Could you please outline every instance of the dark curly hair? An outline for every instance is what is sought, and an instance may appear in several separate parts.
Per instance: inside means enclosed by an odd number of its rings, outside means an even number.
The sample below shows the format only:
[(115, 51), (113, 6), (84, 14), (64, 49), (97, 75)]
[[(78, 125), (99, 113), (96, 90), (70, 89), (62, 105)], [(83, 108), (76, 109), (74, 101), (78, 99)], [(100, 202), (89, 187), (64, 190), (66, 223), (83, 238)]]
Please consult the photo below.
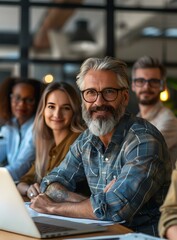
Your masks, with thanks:
[(13, 87), (18, 84), (23, 83), (31, 85), (35, 90), (35, 94), (34, 99), (35, 97), (35, 103), (34, 114), (36, 112), (41, 95), (44, 88), (44, 84), (39, 80), (31, 78), (12, 77), (6, 77), (8, 78), (4, 79), (0, 85), (0, 123), (2, 124), (7, 122), (11, 120), (12, 116), (11, 106), (10, 101), (10, 96), (12, 92)]

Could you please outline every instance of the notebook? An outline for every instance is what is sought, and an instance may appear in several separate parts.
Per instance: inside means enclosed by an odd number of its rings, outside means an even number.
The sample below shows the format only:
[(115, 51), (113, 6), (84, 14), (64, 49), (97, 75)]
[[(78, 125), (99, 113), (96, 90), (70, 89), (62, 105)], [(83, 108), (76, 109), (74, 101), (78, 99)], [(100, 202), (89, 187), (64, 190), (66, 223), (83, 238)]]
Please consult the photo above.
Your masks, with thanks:
[(6, 168), (0, 167), (0, 229), (3, 230), (12, 232), (37, 238), (49, 238), (61, 236), (65, 236), (77, 234), (93, 232), (103, 231), (107, 230), (105, 226), (101, 226), (94, 224), (86, 224), (64, 220), (59, 219), (40, 216), (32, 218), (26, 208), (23, 199), (18, 191), (14, 182)]

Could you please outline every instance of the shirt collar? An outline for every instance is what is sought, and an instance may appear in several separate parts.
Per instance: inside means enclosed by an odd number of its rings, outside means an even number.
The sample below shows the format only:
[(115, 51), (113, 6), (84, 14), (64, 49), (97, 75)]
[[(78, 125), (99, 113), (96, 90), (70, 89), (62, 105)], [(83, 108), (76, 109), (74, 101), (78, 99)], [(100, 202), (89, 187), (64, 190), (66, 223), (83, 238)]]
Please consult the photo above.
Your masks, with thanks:
[[(32, 117), (23, 124), (20, 126), (21, 129), (24, 129), (25, 127), (25, 129), (29, 126), (34, 122), (34, 116)], [(17, 119), (14, 117), (13, 116), (12, 121), (13, 125), (19, 128), (19, 126)]]

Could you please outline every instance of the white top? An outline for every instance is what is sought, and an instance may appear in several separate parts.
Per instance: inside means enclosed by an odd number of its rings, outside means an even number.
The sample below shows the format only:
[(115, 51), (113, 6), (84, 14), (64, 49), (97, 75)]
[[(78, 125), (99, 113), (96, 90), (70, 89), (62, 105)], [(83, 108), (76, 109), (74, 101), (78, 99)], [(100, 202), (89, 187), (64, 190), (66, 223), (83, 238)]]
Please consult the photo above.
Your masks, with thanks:
[[(144, 118), (154, 125), (162, 134), (163, 135), (168, 147), (170, 154), (171, 160), (173, 164), (173, 167), (175, 167), (175, 163), (177, 159), (177, 119), (173, 112), (168, 108), (163, 105), (162, 102), (159, 102), (155, 104), (153, 108), (151, 108), (151, 111), (147, 112)], [(137, 116), (141, 117), (141, 114), (139, 113), (138, 112)]]

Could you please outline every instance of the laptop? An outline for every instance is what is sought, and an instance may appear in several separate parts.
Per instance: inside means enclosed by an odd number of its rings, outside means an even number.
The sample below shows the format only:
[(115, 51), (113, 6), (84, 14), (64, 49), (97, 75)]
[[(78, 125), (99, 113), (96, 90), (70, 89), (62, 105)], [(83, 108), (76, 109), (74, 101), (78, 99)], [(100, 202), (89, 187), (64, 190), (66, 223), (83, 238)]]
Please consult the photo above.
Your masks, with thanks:
[(0, 229), (3, 230), (12, 232), (33, 237), (38, 238), (49, 238), (61, 236), (65, 236), (93, 232), (106, 231), (106, 226), (100, 226), (96, 224), (86, 224), (65, 220), (43, 216), (31, 217), (20, 194), (17, 189), (15, 184), (11, 176), (6, 168), (0, 167)]

